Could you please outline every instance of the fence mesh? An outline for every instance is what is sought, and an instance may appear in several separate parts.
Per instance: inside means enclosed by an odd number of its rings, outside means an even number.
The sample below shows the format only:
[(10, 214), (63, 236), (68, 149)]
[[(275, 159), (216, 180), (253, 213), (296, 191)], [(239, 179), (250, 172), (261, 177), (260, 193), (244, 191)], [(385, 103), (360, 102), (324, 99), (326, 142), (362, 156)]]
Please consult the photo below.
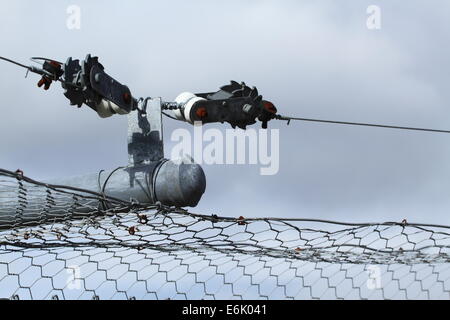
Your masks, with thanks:
[(145, 206), (110, 198), (91, 191), (44, 184), (24, 177), (22, 173), (0, 170), (0, 298), (19, 299), (450, 299), (450, 227), (399, 222), (354, 224), (331, 221), (298, 219), (226, 217), (197, 214), (181, 209), (159, 205)]

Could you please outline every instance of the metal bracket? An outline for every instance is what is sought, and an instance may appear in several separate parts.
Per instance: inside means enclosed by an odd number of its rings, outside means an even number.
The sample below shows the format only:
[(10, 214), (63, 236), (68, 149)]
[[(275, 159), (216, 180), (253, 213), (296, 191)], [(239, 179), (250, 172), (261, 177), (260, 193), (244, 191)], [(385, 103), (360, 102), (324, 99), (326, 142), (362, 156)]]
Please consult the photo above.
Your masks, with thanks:
[(152, 162), (158, 161), (164, 158), (162, 120), (161, 105), (162, 103), (161, 98), (147, 98), (138, 100), (138, 109), (128, 114), (128, 143), (129, 165), (134, 166), (148, 164)]

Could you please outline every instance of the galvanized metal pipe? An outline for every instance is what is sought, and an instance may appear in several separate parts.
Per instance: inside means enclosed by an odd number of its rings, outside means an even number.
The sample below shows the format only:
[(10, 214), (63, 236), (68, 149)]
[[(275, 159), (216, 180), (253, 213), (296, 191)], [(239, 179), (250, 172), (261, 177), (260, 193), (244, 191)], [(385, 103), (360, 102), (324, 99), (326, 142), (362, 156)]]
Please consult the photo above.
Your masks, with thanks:
[[(182, 161), (164, 160), (162, 134), (161, 109), (161, 98), (140, 100), (140, 110), (129, 114), (128, 129), (128, 140), (129, 162), (128, 166), (102, 172), (74, 177), (57, 179), (45, 182), (54, 185), (62, 185), (96, 192), (107, 197), (111, 197), (125, 201), (147, 205), (159, 202), (164, 205), (177, 207), (196, 206), (204, 193), (206, 186), (206, 180), (202, 167), (187, 158)], [(93, 214), (98, 214), (96, 208), (102, 208), (105, 201), (86, 197), (82, 192), (73, 199), (68, 199), (66, 195), (58, 193), (50, 197), (44, 195), (45, 187), (30, 184), (27, 191), (19, 190), (15, 187), (0, 187), (0, 229), (32, 225)]]

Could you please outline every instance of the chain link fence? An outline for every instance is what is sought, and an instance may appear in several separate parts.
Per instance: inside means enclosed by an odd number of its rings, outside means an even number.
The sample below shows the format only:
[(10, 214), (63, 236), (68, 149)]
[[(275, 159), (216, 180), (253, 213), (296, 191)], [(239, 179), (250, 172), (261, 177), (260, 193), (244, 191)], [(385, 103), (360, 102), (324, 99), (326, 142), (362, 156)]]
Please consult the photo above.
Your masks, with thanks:
[(108, 197), (101, 193), (62, 186), (48, 185), (25, 177), (22, 172), (0, 171), (0, 298), (15, 299), (450, 299), (450, 226), (411, 224), (406, 221), (382, 223), (345, 223), (333, 221), (301, 219), (225, 217), (197, 214), (181, 209), (159, 205), (145, 206)]

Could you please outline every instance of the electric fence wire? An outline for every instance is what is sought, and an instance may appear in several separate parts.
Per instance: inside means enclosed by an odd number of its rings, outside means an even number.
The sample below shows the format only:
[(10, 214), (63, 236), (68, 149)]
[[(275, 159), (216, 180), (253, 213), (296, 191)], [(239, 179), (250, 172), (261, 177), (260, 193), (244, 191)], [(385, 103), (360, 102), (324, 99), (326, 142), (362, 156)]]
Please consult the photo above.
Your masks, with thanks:
[(45, 184), (26, 177), (22, 173), (0, 169), (0, 298), (21, 299), (416, 299), (450, 299), (450, 227), (445, 225), (417, 224), (406, 221), (378, 223), (354, 223), (314, 219), (269, 217), (251, 218), (201, 214), (167, 206), (138, 204), (108, 197), (105, 193), (63, 186)]
[(445, 130), (425, 128), (410, 127), (379, 124), (367, 123), (354, 122), (340, 121), (331, 120), (315, 119), (310, 118), (292, 117), (277, 115), (275, 118), (279, 120), (284, 120), (288, 121), (288, 125), (291, 120), (322, 123), (335, 124), (344, 125), (359, 126), (376, 127), (380, 128), (397, 129), (404, 130), (421, 131), (439, 133), (450, 133), (450, 130)]

